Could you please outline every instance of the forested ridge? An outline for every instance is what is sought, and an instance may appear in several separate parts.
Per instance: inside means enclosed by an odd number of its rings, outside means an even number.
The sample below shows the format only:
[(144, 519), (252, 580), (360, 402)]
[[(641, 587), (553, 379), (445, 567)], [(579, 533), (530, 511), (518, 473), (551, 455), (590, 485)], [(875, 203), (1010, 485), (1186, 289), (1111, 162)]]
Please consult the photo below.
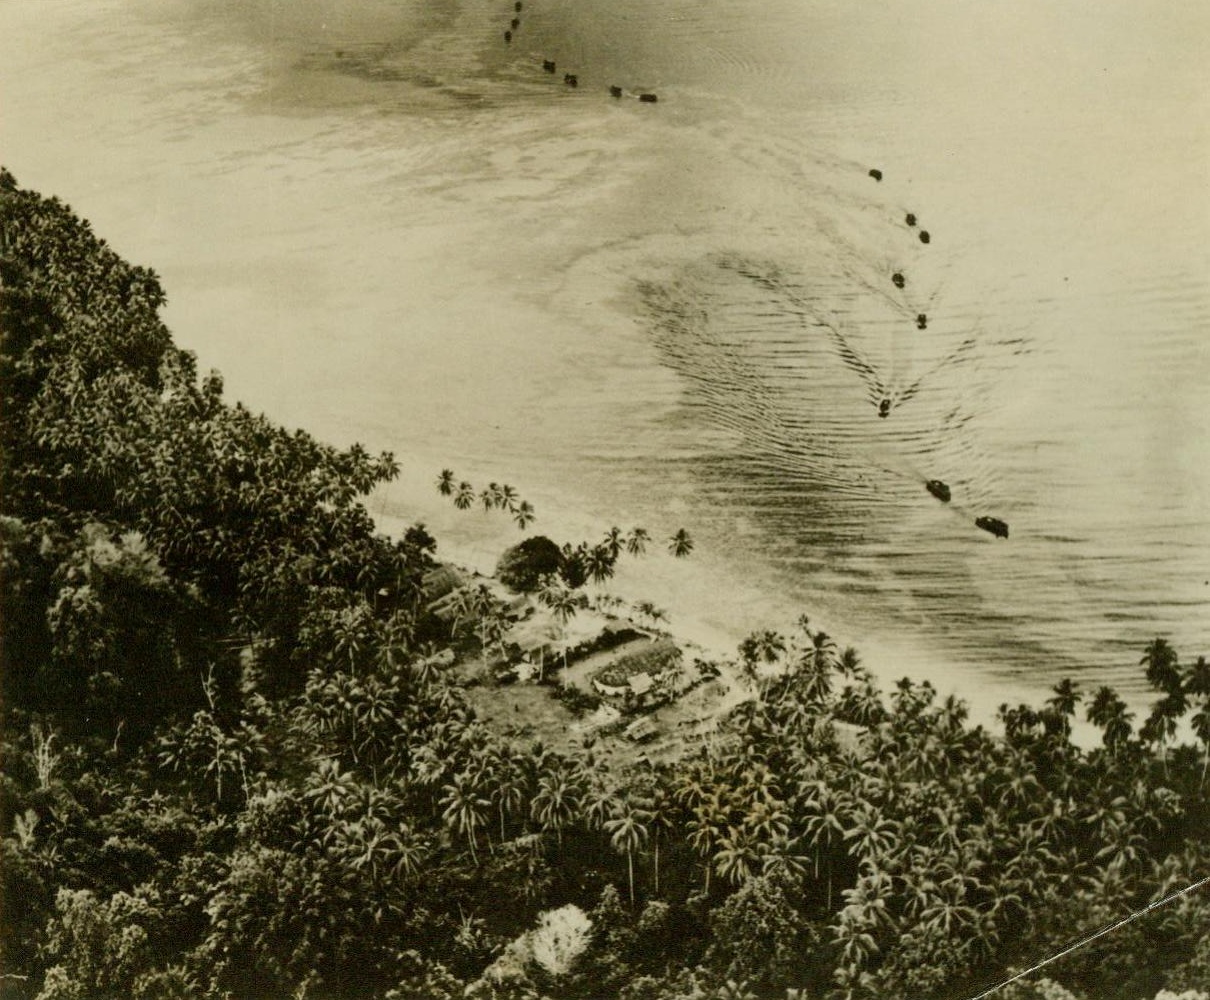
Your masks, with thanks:
[[(752, 692), (712, 738), (672, 763), (609, 767), (592, 746), (557, 753), (516, 726), (487, 725), (472, 709), (464, 677), (447, 666), (486, 645), (432, 612), (424, 582), (436, 565), (436, 542), (419, 524), (394, 541), (377, 532), (361, 498), (399, 471), (393, 456), (332, 448), (225, 401), (218, 374), (200, 375), (157, 316), (165, 295), (154, 272), (125, 263), (61, 202), (21, 189), (7, 171), (0, 174), (0, 435), (0, 608), (4, 730), (0, 998), (31, 998), (592, 998), (639, 1000), (969, 998), (1098, 929), (1210, 875), (1210, 665), (1203, 656), (1183, 658), (1161, 637), (1137, 652), (1156, 701), (1140, 720), (1111, 688), (1085, 692), (1063, 680), (1041, 706), (1004, 706), (994, 727), (971, 724), (962, 702), (905, 680), (883, 693), (859, 659), (804, 623), (797, 636), (757, 631), (738, 650)], [(1014, 1000), (1130, 1000), (1210, 989), (1210, 891), (1189, 892), (993, 995)], [(1095, 747), (1072, 742), (1077, 715), (1101, 730)]]

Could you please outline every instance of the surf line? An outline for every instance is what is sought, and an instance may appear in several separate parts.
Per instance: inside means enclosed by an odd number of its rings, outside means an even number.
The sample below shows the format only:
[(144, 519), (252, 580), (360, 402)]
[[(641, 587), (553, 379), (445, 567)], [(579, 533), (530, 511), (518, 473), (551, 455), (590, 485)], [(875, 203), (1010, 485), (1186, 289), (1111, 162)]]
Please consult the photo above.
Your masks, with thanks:
[(1095, 931), (1073, 943), (1057, 953), (1045, 959), (980, 993), (968, 998), (968, 1000), (983, 1000), (1007, 986), (1043, 968), (1085, 946), (1098, 938), (1115, 931), (1159, 908), (1210, 883), (1209, 875), (1190, 885), (1172, 892), (1147, 906)]

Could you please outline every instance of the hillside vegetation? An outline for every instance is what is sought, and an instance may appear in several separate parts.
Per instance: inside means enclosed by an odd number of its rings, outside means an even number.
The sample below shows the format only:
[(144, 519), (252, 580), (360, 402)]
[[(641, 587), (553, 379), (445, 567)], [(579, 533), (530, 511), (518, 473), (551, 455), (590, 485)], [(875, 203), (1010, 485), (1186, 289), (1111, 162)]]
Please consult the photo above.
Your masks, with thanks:
[[(1099, 928), (1210, 875), (1210, 666), (1202, 656), (1186, 664), (1162, 638), (1138, 653), (1158, 701), (1138, 726), (1117, 694), (1061, 682), (1042, 706), (1004, 706), (995, 732), (969, 722), (963, 703), (904, 680), (884, 694), (856, 656), (805, 625), (798, 636), (755, 632), (736, 654), (751, 693), (714, 736), (673, 763), (607, 767), (590, 746), (555, 753), (517, 725), (480, 721), (455, 668), (477, 638), (431, 611), (424, 580), (435, 567), (436, 542), (418, 525), (396, 540), (378, 533), (360, 498), (398, 472), (392, 456), (332, 448), (225, 401), (218, 374), (200, 375), (157, 317), (165, 296), (153, 271), (126, 264), (61, 203), (23, 189), (0, 173), (0, 305), (3, 461), (0, 465), (0, 619), (3, 623), (2, 997), (46, 1000), (210, 998), (667, 998), (969, 998)], [(1131, 1000), (1210, 987), (1210, 891), (1188, 892), (994, 996)], [(1085, 749), (1070, 739), (1077, 712), (1101, 728), (1101, 744)]]

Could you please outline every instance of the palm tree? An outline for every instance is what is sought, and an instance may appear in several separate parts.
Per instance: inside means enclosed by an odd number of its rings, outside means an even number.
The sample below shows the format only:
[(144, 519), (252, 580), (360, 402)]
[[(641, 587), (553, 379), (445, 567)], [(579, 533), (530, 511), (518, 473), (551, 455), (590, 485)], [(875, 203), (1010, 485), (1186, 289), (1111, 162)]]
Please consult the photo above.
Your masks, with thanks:
[(395, 862), (392, 868), (394, 874), (406, 876), (417, 872), (428, 851), (428, 843), (409, 825), (405, 823), (388, 841), (395, 858)]
[(1132, 733), (1131, 720), (1134, 714), (1127, 710), (1127, 705), (1113, 689), (1107, 686), (1102, 686), (1096, 692), (1086, 711), (1087, 720), (1103, 730), (1103, 742), (1110, 751), (1114, 751), (1126, 744)]
[(613, 813), (617, 796), (613, 790), (607, 788), (602, 784), (594, 782), (590, 788), (584, 801), (582, 809), (586, 824), (590, 830), (602, 829)]
[(1002, 776), (998, 776), (996, 788), (999, 803), (1002, 807), (1019, 808), (1038, 801), (1038, 797), (1042, 790), (1041, 785), (1032, 770), (1032, 761), (1023, 754), (1014, 754), (1012, 760), (1015, 765), (1007, 769)]
[(693, 814), (687, 825), (687, 840), (704, 862), (704, 891), (709, 894), (710, 884), (711, 860), (715, 852), (715, 846), (719, 843), (721, 830), (726, 826), (727, 815), (719, 799), (717, 791), (702, 799), (693, 809)]
[(633, 851), (640, 849), (647, 840), (648, 832), (645, 822), (649, 817), (644, 811), (633, 805), (629, 799), (623, 799), (618, 805), (617, 811), (604, 825), (605, 830), (609, 833), (615, 850), (626, 854), (628, 867), (630, 901), (633, 908), (635, 901), (633, 867)]
[(798, 678), (803, 695), (812, 705), (826, 702), (832, 691), (831, 673), (835, 656), (836, 644), (824, 631), (810, 633), (811, 645), (800, 655)]
[(441, 801), (443, 808), (443, 818), (447, 826), (466, 837), (470, 847), (473, 863), (477, 865), (475, 846), (477, 830), (483, 825), (490, 802), (481, 795), (472, 778), (465, 774), (458, 774), (451, 783), (444, 786)]
[(524, 804), (529, 785), (526, 776), (512, 753), (506, 750), (500, 750), (494, 757), (493, 762), (490, 798), (496, 805), (499, 813), (501, 843), (506, 839), (505, 813), (514, 812)]
[(848, 646), (843, 651), (835, 664), (835, 668), (840, 675), (846, 678), (855, 678), (860, 674), (865, 674), (866, 670), (861, 663), (859, 654), (853, 647)]
[(1183, 690), (1178, 687), (1157, 702), (1140, 730), (1140, 737), (1147, 743), (1155, 743), (1160, 747), (1165, 773), (1168, 773), (1167, 742), (1175, 736), (1178, 726), (1178, 721), (1188, 709), (1188, 702)]
[(448, 605), (448, 609), (452, 612), (453, 617), (450, 626), (451, 634), (457, 634), (462, 625), (474, 618), (477, 608), (477, 603), (474, 591), (469, 587), (463, 587), (454, 593)]
[(1184, 677), (1184, 686), (1188, 695), (1199, 700), (1198, 710), (1192, 715), (1191, 722), (1194, 733), (1204, 746), (1202, 773), (1199, 787), (1204, 785), (1208, 765), (1210, 765), (1210, 663), (1205, 656), (1200, 656)]
[(515, 514), (519, 497), (515, 488), (508, 484), (501, 484), (498, 495), (498, 504), (501, 508)]
[(481, 648), (485, 648), (487, 643), (487, 637), (492, 618), (499, 615), (499, 603), (490, 589), (486, 584), (480, 583), (473, 591), (471, 597), (471, 606), (472, 614), (477, 620)]
[(872, 727), (885, 720), (887, 713), (882, 701), (882, 693), (873, 678), (866, 676), (856, 688), (847, 684), (842, 693), (842, 700), (844, 708), (844, 720), (861, 726)]
[(965, 887), (952, 883), (946, 886), (939, 887), (940, 891), (923, 910), (921, 914), (922, 926), (944, 934), (948, 937), (953, 937), (956, 931), (964, 931), (977, 921), (978, 912), (966, 899)]
[(719, 849), (714, 858), (714, 867), (720, 876), (727, 879), (735, 885), (740, 885), (752, 876), (760, 860), (758, 845), (750, 830), (743, 826), (738, 828), (731, 826), (718, 842)]
[(652, 780), (646, 783), (639, 792), (638, 802), (648, 819), (653, 849), (653, 890), (658, 896), (660, 879), (660, 832), (674, 830), (672, 802), (664, 784), (660, 781), (658, 776), (653, 776)]
[(766, 629), (752, 633), (741, 642), (739, 650), (745, 669), (745, 674), (759, 691), (758, 678), (758, 665), (761, 661), (768, 665), (775, 664), (787, 650), (786, 639), (774, 630)]
[(573, 588), (582, 587), (588, 580), (587, 562), (588, 552), (588, 546), (584, 541), (574, 547), (569, 543), (565, 543), (561, 548), (561, 558), (558, 573), (564, 583)]
[(1210, 698), (1210, 663), (1205, 656), (1199, 656), (1194, 665), (1190, 667), (1184, 678), (1184, 685), (1187, 692), (1192, 695), (1204, 698)]
[(459, 485), (453, 501), (456, 508), (460, 510), (467, 510), (473, 505), (476, 495), (473, 487), (469, 482), (463, 481)]
[(636, 557), (641, 555), (645, 552), (647, 543), (650, 541), (650, 536), (646, 529), (639, 527), (633, 527), (626, 538), (626, 548), (629, 554)]
[(1054, 695), (1047, 700), (1047, 704), (1060, 714), (1069, 717), (1074, 715), (1076, 706), (1083, 696), (1078, 692), (1078, 685), (1067, 677), (1053, 687)]
[(898, 842), (900, 831), (900, 824), (884, 815), (876, 808), (868, 804), (861, 804), (854, 810), (851, 821), (852, 825), (843, 835), (846, 841), (851, 841), (859, 860), (874, 870), (879, 869), (879, 861), (893, 849)]
[[(551, 580), (539, 593), (539, 600), (552, 611), (559, 625), (559, 639), (563, 641), (567, 624), (578, 611), (581, 604), (581, 598), (561, 583)], [(562, 654), (565, 669), (567, 664), (566, 655), (566, 648), (562, 648)]]
[(304, 796), (322, 811), (331, 814), (337, 813), (341, 807), (353, 794), (356, 788), (356, 779), (352, 772), (341, 772), (339, 762), (333, 758), (318, 759), (315, 771), (308, 775)]
[(660, 621), (667, 622), (667, 614), (664, 610), (657, 607), (651, 602), (645, 600), (634, 603), (632, 609), (637, 617), (647, 620), (650, 628), (655, 629)]
[[(814, 782), (814, 794), (803, 802), (801, 807), (809, 813), (804, 824), (810, 843), (815, 847), (815, 878), (819, 878), (819, 864), (821, 849), (827, 849), (843, 840), (847, 830), (849, 808), (846, 798), (822, 782)], [(832, 891), (832, 867), (829, 855), (827, 886), (827, 909), (831, 911)]]
[(609, 529), (605, 536), (602, 546), (609, 556), (610, 561), (616, 561), (622, 551), (623, 545), (623, 536), (620, 528), (614, 526)]
[(1203, 746), (1203, 761), (1199, 783), (1199, 789), (1204, 787), (1208, 766), (1210, 766), (1210, 700), (1202, 703), (1198, 711), (1193, 714), (1190, 721), (1194, 733)]
[(588, 550), (585, 561), (585, 567), (590, 578), (594, 583), (602, 584), (613, 575), (616, 558), (616, 554), (612, 554), (609, 546), (603, 543)]
[(682, 528), (673, 535), (669, 541), (669, 550), (675, 557), (680, 558), (688, 556), (694, 550), (694, 541), (686, 530)]
[(443, 496), (451, 496), (454, 491), (454, 474), (452, 470), (448, 469), (443, 469), (438, 478), (437, 483), (438, 492)]
[(1158, 637), (1148, 644), (1140, 663), (1147, 665), (1146, 678), (1153, 688), (1170, 694), (1181, 685), (1181, 677), (1178, 667), (1178, 658), (1176, 652), (1165, 639)]
[(752, 801), (743, 820), (743, 828), (753, 834), (762, 844), (769, 845), (783, 840), (788, 836), (790, 820), (781, 802), (775, 799), (760, 798)]
[(544, 830), (555, 829), (558, 845), (562, 846), (562, 829), (573, 822), (579, 811), (580, 799), (580, 789), (568, 774), (560, 770), (547, 773), (538, 781), (538, 787), (531, 804), (531, 811), (534, 819), (540, 823)]
[(708, 785), (703, 779), (699, 765), (691, 769), (682, 770), (673, 790), (673, 797), (684, 809), (691, 810), (710, 797), (710, 790)]
[(1046, 701), (1050, 718), (1054, 720), (1059, 732), (1065, 737), (1070, 736), (1071, 728), (1070, 719), (1075, 713), (1076, 706), (1083, 696), (1078, 692), (1078, 686), (1067, 677), (1053, 687), (1054, 695)]
[(836, 654), (837, 644), (825, 631), (819, 631), (811, 634), (811, 647), (806, 651), (806, 655), (813, 660), (822, 661), (827, 670), (835, 669), (837, 662)]
[(527, 500), (522, 500), (517, 506), (513, 513), (514, 520), (519, 528), (523, 530), (536, 519), (533, 506)]

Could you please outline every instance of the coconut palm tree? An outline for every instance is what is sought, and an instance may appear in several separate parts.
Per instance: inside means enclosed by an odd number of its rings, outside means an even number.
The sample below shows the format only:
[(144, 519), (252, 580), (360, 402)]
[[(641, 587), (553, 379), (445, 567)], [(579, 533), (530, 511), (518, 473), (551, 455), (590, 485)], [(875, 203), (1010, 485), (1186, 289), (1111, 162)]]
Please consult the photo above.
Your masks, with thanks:
[(450, 627), (451, 635), (456, 635), (464, 624), (471, 621), (476, 616), (477, 603), (474, 591), (469, 587), (463, 587), (454, 593), (447, 606), (452, 615)]
[(1203, 698), (1210, 698), (1210, 663), (1205, 656), (1199, 656), (1195, 663), (1189, 668), (1184, 677), (1184, 686), (1187, 693), (1191, 695)]
[(668, 546), (669, 550), (675, 557), (680, 558), (688, 556), (693, 550), (696, 545), (686, 529), (680, 529), (670, 538)]
[(844, 840), (850, 843), (860, 862), (875, 871), (879, 869), (881, 860), (898, 844), (901, 828), (898, 822), (883, 815), (879, 809), (867, 803), (861, 803), (853, 811), (850, 826), (843, 835)]
[(713, 860), (715, 870), (719, 875), (737, 886), (748, 880), (755, 872), (760, 863), (761, 855), (757, 841), (751, 830), (744, 826), (737, 827), (731, 826), (718, 842), (718, 848)]
[(1069, 737), (1071, 732), (1070, 718), (1075, 714), (1076, 706), (1083, 699), (1076, 684), (1067, 677), (1052, 688), (1054, 695), (1046, 701), (1046, 714), (1051, 723), (1064, 738)]
[(1208, 766), (1210, 766), (1210, 699), (1202, 702), (1197, 712), (1194, 713), (1191, 719), (1191, 723), (1194, 733), (1203, 745), (1203, 761), (1199, 785), (1199, 789), (1204, 786)]
[(454, 472), (449, 469), (443, 469), (440, 474), (437, 481), (437, 488), (439, 493), (443, 496), (451, 496), (454, 492), (455, 487), (454, 480)]
[(1115, 751), (1125, 745), (1132, 735), (1131, 720), (1134, 714), (1129, 712), (1126, 704), (1114, 690), (1107, 686), (1102, 686), (1095, 693), (1086, 710), (1086, 719), (1103, 731), (1103, 742), (1110, 751)]
[(767, 846), (785, 839), (788, 835), (790, 827), (790, 818), (784, 808), (784, 804), (774, 799), (762, 799), (752, 800), (743, 819), (743, 828), (751, 832), (762, 845)]
[(1157, 637), (1147, 645), (1139, 664), (1146, 665), (1146, 678), (1153, 688), (1170, 694), (1180, 686), (1181, 676), (1178, 665), (1178, 655), (1165, 639)]
[(952, 883), (939, 887), (940, 891), (920, 913), (922, 926), (952, 937), (959, 932), (964, 933), (977, 922), (978, 912), (967, 900), (967, 894), (964, 887)]
[(667, 614), (664, 610), (657, 607), (651, 602), (644, 600), (631, 605), (636, 617), (645, 619), (651, 629), (655, 629), (659, 622), (668, 622)]
[(1195, 735), (1203, 745), (1204, 750), (1200, 787), (1204, 784), (1208, 765), (1210, 765), (1210, 663), (1205, 656), (1200, 656), (1185, 674), (1183, 684), (1186, 694), (1194, 703), (1197, 709), (1191, 718), (1191, 724)]
[(639, 808), (626, 797), (617, 804), (616, 812), (604, 823), (604, 829), (610, 834), (611, 842), (615, 850), (626, 855), (628, 864), (629, 892), (632, 908), (635, 902), (633, 867), (633, 853), (644, 845), (648, 837), (648, 830), (645, 824), (649, 817), (646, 812)]
[[(559, 638), (561, 643), (564, 641), (567, 623), (577, 614), (582, 602), (581, 597), (561, 583), (551, 579), (538, 594), (539, 601), (552, 611), (559, 626)], [(565, 669), (567, 664), (565, 647), (562, 652)]]
[(490, 802), (481, 792), (472, 776), (463, 773), (456, 775), (453, 781), (444, 786), (440, 803), (443, 807), (442, 817), (446, 825), (455, 832), (465, 836), (469, 844), (473, 863), (477, 865), (475, 843), (478, 829), (484, 825)]
[(616, 561), (622, 550), (624, 542), (623, 535), (621, 529), (615, 526), (607, 530), (602, 546), (607, 553), (611, 562)]
[(769, 666), (775, 665), (787, 649), (786, 639), (775, 630), (765, 629), (751, 633), (741, 642), (738, 648), (742, 661), (744, 674), (763, 701), (765, 692), (761, 687), (759, 681), (759, 665), (763, 663)]
[(613, 576), (616, 556), (612, 554), (609, 546), (603, 543), (588, 550), (585, 560), (585, 566), (588, 576), (594, 583), (601, 584)]
[(531, 802), (531, 814), (544, 830), (555, 829), (558, 845), (562, 847), (562, 830), (572, 824), (579, 813), (581, 789), (571, 776), (563, 770), (556, 770), (545, 774), (540, 778), (536, 792)]
[(533, 506), (527, 500), (522, 500), (513, 512), (513, 518), (518, 527), (523, 530), (536, 519)]
[(660, 833), (675, 830), (672, 799), (658, 773), (642, 784), (638, 792), (636, 801), (648, 818), (648, 827), (651, 833), (653, 856), (653, 890), (658, 896), (660, 880)]
[(429, 843), (416, 832), (412, 826), (405, 823), (389, 838), (388, 843), (390, 849), (388, 857), (393, 857), (392, 873), (397, 877), (412, 875), (418, 871), (429, 850)]
[(821, 704), (827, 701), (832, 692), (832, 680), (831, 675), (835, 657), (836, 644), (824, 631), (810, 633), (810, 644), (799, 656), (796, 675), (799, 689), (810, 704)]
[(1140, 736), (1145, 743), (1154, 743), (1159, 747), (1166, 775), (1168, 772), (1168, 761), (1167, 744), (1176, 734), (1179, 720), (1188, 710), (1188, 701), (1183, 690), (1177, 687), (1155, 703), (1150, 714), (1140, 729)]
[[(829, 850), (834, 845), (842, 842), (848, 828), (849, 804), (846, 796), (834, 790), (822, 781), (816, 781), (813, 793), (801, 803), (808, 814), (803, 826), (809, 841), (815, 849), (815, 878), (819, 878), (820, 851)], [(831, 911), (832, 899), (832, 865), (829, 857), (827, 880), (827, 909)]]
[(473, 505), (476, 495), (474, 488), (469, 482), (463, 481), (459, 485), (453, 500), (455, 507), (460, 510), (467, 510)]
[(717, 790), (697, 803), (693, 809), (691, 818), (686, 825), (688, 842), (703, 860), (704, 876), (704, 891), (709, 894), (710, 884), (711, 863), (715, 853), (715, 849), (727, 824), (727, 811), (723, 808)]
[(639, 527), (633, 527), (626, 538), (626, 548), (629, 554), (636, 557), (645, 553), (647, 544), (650, 540), (650, 536), (646, 529)]
[(506, 748), (501, 748), (492, 758), (490, 799), (496, 806), (499, 814), (501, 843), (506, 839), (506, 814), (515, 812), (523, 805), (529, 790), (529, 782), (514, 753)]
[(471, 592), (470, 601), (471, 616), (475, 619), (481, 648), (486, 648), (489, 631), (493, 623), (493, 618), (501, 617), (500, 603), (487, 585), (481, 583)]
[(569, 543), (565, 543), (561, 548), (561, 557), (559, 569), (559, 575), (566, 584), (574, 589), (584, 586), (588, 579), (587, 561), (589, 551), (586, 543), (582, 542), (574, 547)]
[(604, 828), (606, 822), (613, 814), (617, 799), (617, 793), (598, 782), (592, 782), (582, 805), (582, 809), (586, 825), (591, 830), (599, 830)]
[(847, 679), (864, 679), (869, 676), (867, 670), (862, 664), (858, 651), (851, 646), (847, 646), (836, 660), (834, 665), (838, 674)]

